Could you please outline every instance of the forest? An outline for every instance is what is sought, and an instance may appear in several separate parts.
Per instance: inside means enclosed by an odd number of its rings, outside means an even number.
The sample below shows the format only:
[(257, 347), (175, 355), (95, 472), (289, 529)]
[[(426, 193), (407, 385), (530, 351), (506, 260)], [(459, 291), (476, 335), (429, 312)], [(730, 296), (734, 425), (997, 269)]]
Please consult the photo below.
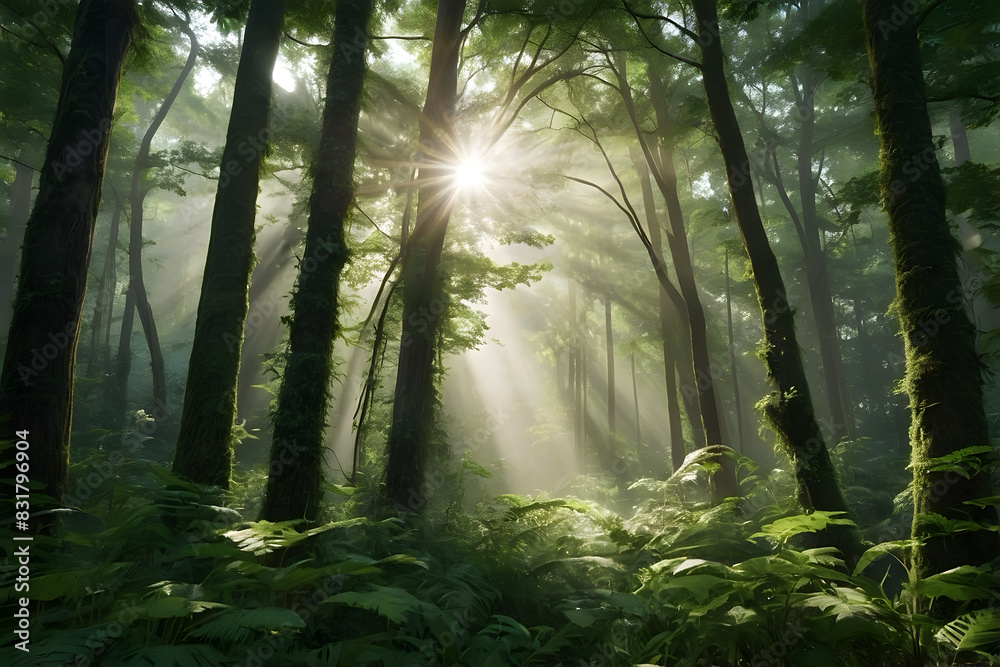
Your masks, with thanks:
[(0, 445), (3, 470), (0, 665), (307, 666), (857, 666), (1000, 665), (1000, 28), (1000, 2), (979, 0), (0, 0)]

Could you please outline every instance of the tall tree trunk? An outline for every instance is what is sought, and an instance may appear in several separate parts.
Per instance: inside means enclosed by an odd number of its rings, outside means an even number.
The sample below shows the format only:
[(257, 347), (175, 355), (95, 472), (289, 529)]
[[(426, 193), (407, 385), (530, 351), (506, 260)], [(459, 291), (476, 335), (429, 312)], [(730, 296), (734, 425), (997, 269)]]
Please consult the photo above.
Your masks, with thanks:
[(446, 308), (438, 274), (438, 269), (447, 226), (454, 203), (454, 193), (448, 163), (454, 159), (455, 143), (452, 121), (457, 95), (457, 78), (465, 0), (440, 0), (438, 9), (425, 105), (421, 116), (418, 161), (420, 171), (416, 225), (408, 241), (402, 268), (403, 296), (403, 326), (390, 432), (387, 445), (386, 494), (397, 512), (411, 513), (420, 510), (427, 501), (427, 494), (422, 491), (424, 466), (428, 454), (427, 447), (434, 417), (433, 359), (438, 329)]
[(263, 151), (267, 148), (268, 126), (273, 70), (283, 29), (285, 0), (251, 0), (234, 91), (232, 109), (222, 161), (187, 379), (174, 466), (175, 472), (197, 482), (229, 488), (233, 456), (231, 436), (236, 414), (236, 391), (244, 330), (248, 307), (248, 287), (254, 259), (256, 204)]
[(802, 125), (800, 131), (797, 160), (800, 202), (805, 243), (803, 247), (811, 303), (816, 326), (828, 407), (831, 421), (828, 430), (829, 437), (834, 444), (853, 431), (845, 398), (846, 393), (839, 339), (828, 275), (826, 254), (821, 246), (816, 201), (816, 184), (821, 174), (813, 175), (812, 160), (814, 149), (815, 119), (815, 75), (805, 74), (796, 96)]
[(960, 166), (966, 162), (971, 160), (971, 151), (967, 131), (961, 117), (961, 109), (959, 105), (955, 105), (949, 112), (949, 128), (954, 152), (955, 166)]
[[(724, 71), (724, 57), (719, 33), (716, 0), (692, 0), (697, 21), (702, 28), (698, 42), (702, 55), (701, 69), (709, 107), (726, 167), (728, 183), (738, 224), (751, 265), (763, 318), (765, 352), (764, 356), (769, 378), (776, 387), (764, 409), (765, 416), (775, 430), (780, 443), (795, 465), (798, 501), (804, 508), (828, 511), (848, 511), (815, 414), (795, 334), (793, 311), (789, 306), (781, 274), (763, 227), (754, 195), (749, 161), (729, 94)], [(858, 530), (843, 526), (833, 526), (825, 537), (851, 561), (859, 557), (861, 548)]]
[(616, 408), (615, 403), (616, 393), (614, 349), (611, 306), (610, 298), (605, 296), (604, 301), (607, 372), (607, 395), (609, 445), (613, 453), (616, 449), (615, 443), (616, 429)]
[(114, 203), (114, 210), (111, 220), (107, 247), (101, 274), (98, 284), (94, 314), (92, 319), (91, 348), (86, 374), (91, 377), (99, 375), (104, 383), (108, 367), (110, 352), (110, 327), (113, 310), (116, 281), (117, 241), (122, 210), (122, 203), (116, 193)]
[(895, 263), (896, 291), (895, 309), (899, 318), (906, 356), (905, 382), (911, 409), (910, 441), (914, 474), (914, 538), (926, 538), (925, 547), (914, 552), (914, 569), (944, 571), (962, 564), (984, 564), (999, 553), (996, 533), (989, 531), (954, 531), (944, 535), (927, 514), (937, 514), (951, 520), (973, 520), (995, 529), (995, 509), (963, 505), (966, 501), (991, 495), (988, 472), (978, 472), (965, 460), (966, 477), (955, 472), (929, 472), (935, 460), (972, 447), (981, 447), (989, 457), (990, 444), (983, 402), (981, 368), (975, 344), (975, 331), (966, 310), (955, 259), (960, 247), (950, 232), (944, 206), (945, 192), (934, 148), (920, 58), (916, 18), (908, 15), (901, 24), (896, 4), (887, 0), (864, 0), (863, 11), (875, 109), (876, 132), (881, 146), (881, 189), (889, 223), (889, 238)]
[[(0, 385), (0, 418), (3, 424), (1, 440), (30, 442), (30, 480), (39, 485), (38, 491), (59, 503), (66, 490), (75, 361), (93, 234), (100, 201), (116, 96), (123, 62), (130, 45), (136, 17), (134, 4), (129, 0), (82, 0), (78, 8), (71, 48), (64, 67), (59, 100), (40, 180), (39, 192), (25, 230), (19, 278)], [(13, 479), (12, 469), (6, 469), (5, 479)], [(42, 509), (46, 504), (32, 503), (32, 509)]]
[[(160, 414), (166, 418), (171, 413), (167, 403), (164, 360), (152, 311), (144, 283), (142, 264), (142, 236), (145, 198), (149, 191), (143, 184), (143, 177), (149, 167), (149, 157), (152, 141), (174, 102), (179, 94), (197, 59), (198, 43), (190, 27), (182, 23), (180, 27), (190, 41), (189, 55), (179, 75), (158, 109), (142, 139), (133, 166), (130, 184), (129, 203), (130, 208), (129, 257), (129, 290), (144, 333), (149, 352), (153, 385), (153, 400)], [(122, 339), (126, 345), (130, 344), (132, 318), (127, 318), (128, 330), (123, 327)], [(120, 392), (125, 395), (128, 377), (126, 366), (124, 375), (117, 378), (121, 385)]]
[(365, 55), (367, 44), (359, 36), (366, 35), (373, 8), (372, 0), (337, 0), (332, 48), (333, 55), (327, 79), (320, 145), (312, 164), (313, 180), (304, 255), (306, 259), (300, 264), (297, 288), (291, 301), (292, 319), (289, 329), (289, 353), (275, 411), (268, 484), (260, 518), (273, 522), (301, 518), (315, 522), (319, 514), (322, 489), (326, 418), (333, 372), (332, 355), (339, 328), (338, 320), (340, 275), (347, 260), (345, 223), (353, 197), (353, 174), (362, 88), (366, 69)]
[(581, 442), (582, 434), (581, 407), (582, 364), (581, 347), (582, 342), (577, 313), (577, 286), (575, 280), (569, 279), (569, 319), (571, 335), (570, 342), (570, 369), (572, 401), (572, 408), (571, 413), (573, 424), (573, 432), (574, 452), (579, 453), (582, 448)]
[[(666, 106), (666, 88), (654, 69), (650, 68), (650, 97), (657, 118), (659, 150), (655, 152), (645, 137), (638, 123), (631, 92), (624, 72), (625, 60), (619, 62), (618, 81), (620, 90), (649, 169), (666, 203), (669, 228), (667, 243), (672, 259), (690, 330), (694, 381), (688, 393), (697, 392), (698, 406), (704, 427), (704, 440), (696, 440), (696, 448), (721, 443), (723, 439), (708, 348), (706, 319), (696, 285), (678, 193), (677, 179), (673, 153), (674, 139), (671, 134), (673, 123)], [(693, 408), (689, 403), (688, 412)]]
[(10, 224), (6, 238), (0, 246), (0, 272), (0, 335), (5, 340), (12, 320), (14, 291), (17, 277), (17, 256), (23, 240), (30, 211), (31, 195), (31, 187), (34, 170), (18, 161), (15, 165), (15, 175), (10, 210)]
[(660, 142), (660, 159), (661, 191), (666, 201), (670, 233), (666, 236), (683, 301), (687, 309), (687, 318), (691, 333), (691, 347), (693, 360), (694, 384), (692, 390), (697, 389), (698, 404), (705, 432), (705, 443), (698, 443), (698, 446), (722, 444), (723, 438), (707, 340), (707, 323), (695, 280), (677, 189), (677, 180), (674, 163), (672, 146)]
[(739, 454), (744, 455), (743, 442), (743, 422), (741, 398), (739, 387), (734, 339), (734, 332), (732, 312), (731, 290), (729, 264), (729, 253), (727, 247), (725, 257), (725, 270), (728, 338), (729, 348), (730, 371), (734, 394), (734, 409), (737, 427), (736, 432), (736, 450)]
[[(662, 284), (658, 291), (660, 331), (663, 355), (670, 443), (670, 454), (673, 471), (677, 471), (683, 463), (686, 453), (680, 414), (675, 368), (678, 356), (674, 344), (676, 327), (690, 342), (690, 329), (683, 320), (680, 327), (671, 326), (670, 316), (671, 308), (671, 295)], [(662, 237), (659, 220), (656, 211), (652, 187), (646, 162), (638, 155), (633, 153), (633, 163), (639, 175), (645, 214), (650, 242), (661, 263), (663, 262)], [(683, 313), (687, 311), (683, 304), (683, 299), (675, 288), (672, 299), (681, 301), (680, 307), (675, 306), (678, 312)], [(700, 420), (694, 419), (693, 425), (701, 425)], [(694, 430), (693, 435), (697, 438), (698, 433)]]

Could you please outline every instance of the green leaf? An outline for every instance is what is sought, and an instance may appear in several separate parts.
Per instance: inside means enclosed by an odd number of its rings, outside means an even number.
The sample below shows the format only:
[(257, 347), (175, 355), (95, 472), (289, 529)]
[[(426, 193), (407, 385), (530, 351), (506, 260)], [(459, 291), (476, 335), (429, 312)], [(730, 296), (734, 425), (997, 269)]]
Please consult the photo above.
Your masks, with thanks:
[(340, 593), (327, 599), (324, 603), (341, 603), (353, 607), (373, 611), (393, 622), (400, 624), (404, 622), (408, 613), (416, 612), (429, 605), (415, 597), (407, 591), (400, 588), (379, 586), (373, 586), (365, 591), (355, 591)]
[(949, 644), (957, 651), (969, 651), (986, 648), (1000, 644), (1000, 615), (994, 610), (981, 610), (961, 616), (938, 630), (935, 636), (938, 640)]
[(854, 570), (853, 574), (857, 575), (876, 559), (887, 554), (895, 556), (902, 560), (903, 553), (908, 549), (919, 547), (922, 543), (917, 540), (897, 540), (878, 544), (865, 551)]
[(588, 627), (596, 621), (598, 618), (588, 611), (581, 609), (573, 609), (571, 610), (564, 610), (563, 613), (571, 622), (580, 627), (584, 628)]

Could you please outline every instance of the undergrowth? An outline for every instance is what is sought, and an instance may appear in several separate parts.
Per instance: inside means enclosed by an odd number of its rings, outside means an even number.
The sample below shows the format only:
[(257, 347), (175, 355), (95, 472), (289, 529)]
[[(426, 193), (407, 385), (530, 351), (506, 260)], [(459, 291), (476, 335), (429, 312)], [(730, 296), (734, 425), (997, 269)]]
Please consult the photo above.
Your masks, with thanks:
[[(627, 491), (635, 506), (629, 517), (579, 499), (500, 495), (477, 503), (447, 503), (421, 517), (375, 519), (351, 515), (349, 502), (328, 510), (331, 522), (312, 528), (247, 520), (234, 508), (261, 480), (251, 475), (228, 497), (189, 483), (146, 461), (125, 464), (78, 509), (63, 511), (61, 532), (54, 538), (37, 537), (31, 547), (31, 653), (8, 646), (0, 650), (0, 665), (155, 665), (159, 667), (210, 665), (399, 665), (538, 666), (581, 665), (810, 665), (1000, 664), (1000, 574), (993, 569), (966, 567), (916, 581), (904, 568), (907, 539), (873, 545), (853, 573), (831, 548), (809, 547), (808, 536), (843, 518), (831, 513), (802, 514), (779, 502), (781, 479), (764, 479), (748, 460), (742, 460), (745, 497), (710, 507), (697, 471), (665, 482), (641, 479)], [(2, 602), (12, 610), (18, 566), (11, 548), (5, 547)], [(14, 637), (12, 613), (4, 613), (5, 637)], [(12, 545), (10, 526), (4, 528), (3, 545)]]

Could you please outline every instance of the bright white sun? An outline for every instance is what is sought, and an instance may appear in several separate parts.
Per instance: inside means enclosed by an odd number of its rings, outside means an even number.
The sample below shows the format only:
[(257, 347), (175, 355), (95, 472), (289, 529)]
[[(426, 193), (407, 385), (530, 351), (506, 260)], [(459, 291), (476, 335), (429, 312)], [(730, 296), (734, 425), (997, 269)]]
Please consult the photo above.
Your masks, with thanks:
[(454, 168), (454, 173), (455, 185), (457, 190), (466, 192), (484, 189), (487, 181), (487, 167), (485, 162), (481, 156), (475, 155), (463, 156), (461, 161)]

